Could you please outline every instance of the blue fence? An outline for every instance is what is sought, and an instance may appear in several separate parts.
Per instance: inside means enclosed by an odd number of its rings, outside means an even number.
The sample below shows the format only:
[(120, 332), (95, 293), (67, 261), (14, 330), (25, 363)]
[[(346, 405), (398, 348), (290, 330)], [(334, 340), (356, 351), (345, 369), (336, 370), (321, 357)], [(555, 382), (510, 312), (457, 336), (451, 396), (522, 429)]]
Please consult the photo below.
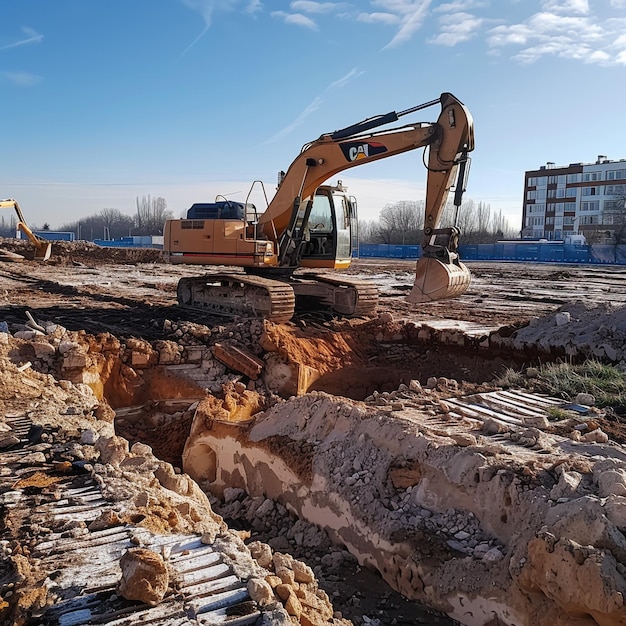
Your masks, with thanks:
[[(626, 245), (570, 245), (555, 243), (495, 243), (490, 244), (460, 245), (459, 253), (462, 260), (509, 261), (523, 261), (558, 263), (626, 264)], [(416, 259), (421, 256), (421, 247), (413, 245), (361, 244), (359, 248), (359, 257), (364, 258), (381, 258)]]

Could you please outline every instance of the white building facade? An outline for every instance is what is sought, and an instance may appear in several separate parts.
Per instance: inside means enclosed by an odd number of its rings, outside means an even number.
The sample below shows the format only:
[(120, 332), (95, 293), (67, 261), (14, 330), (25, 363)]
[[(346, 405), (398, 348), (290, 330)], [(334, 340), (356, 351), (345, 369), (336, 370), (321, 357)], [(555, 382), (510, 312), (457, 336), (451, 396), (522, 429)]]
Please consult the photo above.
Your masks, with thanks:
[(525, 171), (522, 238), (561, 240), (575, 233), (584, 234), (589, 242), (610, 242), (614, 237), (618, 221), (621, 229), (626, 221), (626, 216), (622, 218), (617, 214), (626, 194), (626, 158), (615, 162), (600, 155), (595, 163), (574, 163), (567, 166), (557, 166), (550, 162), (536, 170)]

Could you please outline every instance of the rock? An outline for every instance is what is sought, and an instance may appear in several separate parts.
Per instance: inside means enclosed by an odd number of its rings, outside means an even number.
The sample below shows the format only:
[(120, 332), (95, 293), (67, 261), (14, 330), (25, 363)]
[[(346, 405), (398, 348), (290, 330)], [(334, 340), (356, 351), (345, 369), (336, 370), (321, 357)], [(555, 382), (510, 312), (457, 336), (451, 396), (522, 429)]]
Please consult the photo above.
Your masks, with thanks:
[(566, 311), (561, 311), (563, 312), (557, 312), (555, 316), (555, 320), (556, 326), (562, 326), (568, 324), (571, 320), (571, 315), (570, 313)]
[(248, 593), (250, 594), (251, 599), (263, 607), (269, 605), (275, 601), (273, 590), (269, 583), (262, 579), (258, 578), (251, 578), (247, 584)]
[(582, 435), (581, 440), (586, 442), (603, 443), (607, 443), (609, 439), (608, 435), (603, 431), (599, 428), (598, 428), (584, 435)]
[(503, 555), (499, 548), (493, 547), (485, 553), (482, 558), (483, 562), (488, 563), (494, 563), (500, 561), (503, 557)]
[(579, 473), (574, 471), (563, 471), (560, 476), (559, 481), (552, 489), (550, 492), (550, 497), (554, 500), (558, 500), (561, 498), (568, 498), (575, 497), (583, 476)]
[(134, 548), (127, 551), (120, 560), (120, 566), (122, 570), (122, 577), (117, 587), (117, 593), (128, 600), (136, 600), (154, 606), (161, 602), (167, 590), (169, 582), (169, 575), (163, 558), (157, 553), (144, 548)]
[(550, 427), (550, 423), (547, 417), (543, 416), (523, 416), (522, 421), (524, 425), (540, 429), (546, 429)]
[(477, 440), (475, 436), (469, 433), (452, 433), (450, 436), (459, 446), (464, 447), (472, 446), (477, 444)]
[(418, 392), (422, 391), (422, 388), (421, 384), (418, 380), (412, 379), (409, 383), (409, 390), (413, 392)]
[(578, 393), (574, 401), (577, 404), (588, 406), (594, 406), (596, 401), (595, 397), (591, 394), (587, 393), (581, 393)]

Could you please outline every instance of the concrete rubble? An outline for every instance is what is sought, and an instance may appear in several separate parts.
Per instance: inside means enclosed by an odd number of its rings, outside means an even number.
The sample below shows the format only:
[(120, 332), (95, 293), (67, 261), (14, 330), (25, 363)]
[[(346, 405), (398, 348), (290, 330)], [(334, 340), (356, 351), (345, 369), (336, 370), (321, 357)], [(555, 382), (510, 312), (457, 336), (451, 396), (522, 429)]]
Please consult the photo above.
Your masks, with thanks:
[[(2, 610), (15, 623), (83, 624), (94, 618), (136, 624), (139, 615), (156, 623), (346, 624), (316, 580), (323, 568), (352, 560), (379, 573), (384, 581), (405, 598), (431, 607), (468, 626), (613, 626), (626, 623), (626, 451), (602, 429), (601, 412), (591, 409), (583, 432), (573, 420), (556, 421), (549, 408), (561, 406), (559, 399), (497, 387), (489, 376), (501, 364), (526, 362), (530, 355), (594, 356), (620, 365), (626, 357), (626, 323), (623, 309), (586, 307), (577, 303), (525, 325), (495, 328), (469, 324), (408, 323), (383, 315), (371, 321), (351, 321), (332, 331), (253, 321), (213, 327), (167, 321), (163, 340), (122, 339), (106, 333), (95, 336), (38, 321), (38, 327), (0, 334), (3, 429), (1, 438), (3, 527), (21, 529), (16, 538), (3, 537)], [(326, 550), (325, 557), (309, 565), (286, 554), (290, 544)], [(252, 531), (266, 530), (271, 539), (245, 543), (248, 533), (231, 529), (224, 519), (245, 520)], [(418, 352), (434, 371), (415, 378), (407, 359)]]

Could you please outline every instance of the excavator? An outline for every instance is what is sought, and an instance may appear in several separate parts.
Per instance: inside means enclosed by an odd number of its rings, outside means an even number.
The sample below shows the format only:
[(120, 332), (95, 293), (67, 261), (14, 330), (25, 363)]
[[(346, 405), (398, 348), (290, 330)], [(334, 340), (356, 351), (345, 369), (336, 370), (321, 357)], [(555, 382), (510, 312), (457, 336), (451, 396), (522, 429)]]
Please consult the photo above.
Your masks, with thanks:
[[(295, 272), (304, 268), (345, 270), (351, 262), (357, 224), (356, 202), (340, 181), (335, 185), (323, 184), (331, 177), (347, 169), (428, 146), (426, 196), (421, 258), (417, 261), (415, 284), (406, 299), (414, 304), (458, 296), (466, 291), (471, 281), (470, 272), (460, 260), (457, 252), (459, 232), (456, 227), (440, 228), (440, 221), (450, 191), (454, 188), (455, 216), (460, 207), (469, 169), (469, 154), (474, 148), (473, 120), (467, 108), (451, 93), (443, 93), (439, 98), (402, 111), (378, 115), (320, 137), (304, 145), (286, 172), (280, 172), (277, 190), (269, 203), (262, 181), (254, 181), (245, 202), (236, 202), (219, 195), (215, 202), (194, 204), (183, 219), (166, 220), (164, 231), (164, 258), (171, 263), (239, 267), (244, 269), (180, 279), (177, 289), (178, 303), (185, 307), (221, 315), (263, 317), (276, 322), (289, 321), (294, 314), (296, 302), (307, 310), (324, 307), (344, 316), (364, 316), (375, 312), (379, 292), (373, 284), (322, 274)], [(413, 123), (388, 129), (380, 129), (404, 116), (438, 104), (441, 108), (437, 121)], [(256, 184), (261, 185), (267, 207), (261, 214), (249, 200)]]
[(33, 233), (27, 224), (17, 200), (9, 198), (9, 199), (0, 200), (0, 209), (5, 208), (11, 208), (15, 210), (18, 220), (15, 227), (25, 234), (32, 244), (34, 248), (34, 260), (45, 262), (50, 258), (52, 246), (51, 242)]

